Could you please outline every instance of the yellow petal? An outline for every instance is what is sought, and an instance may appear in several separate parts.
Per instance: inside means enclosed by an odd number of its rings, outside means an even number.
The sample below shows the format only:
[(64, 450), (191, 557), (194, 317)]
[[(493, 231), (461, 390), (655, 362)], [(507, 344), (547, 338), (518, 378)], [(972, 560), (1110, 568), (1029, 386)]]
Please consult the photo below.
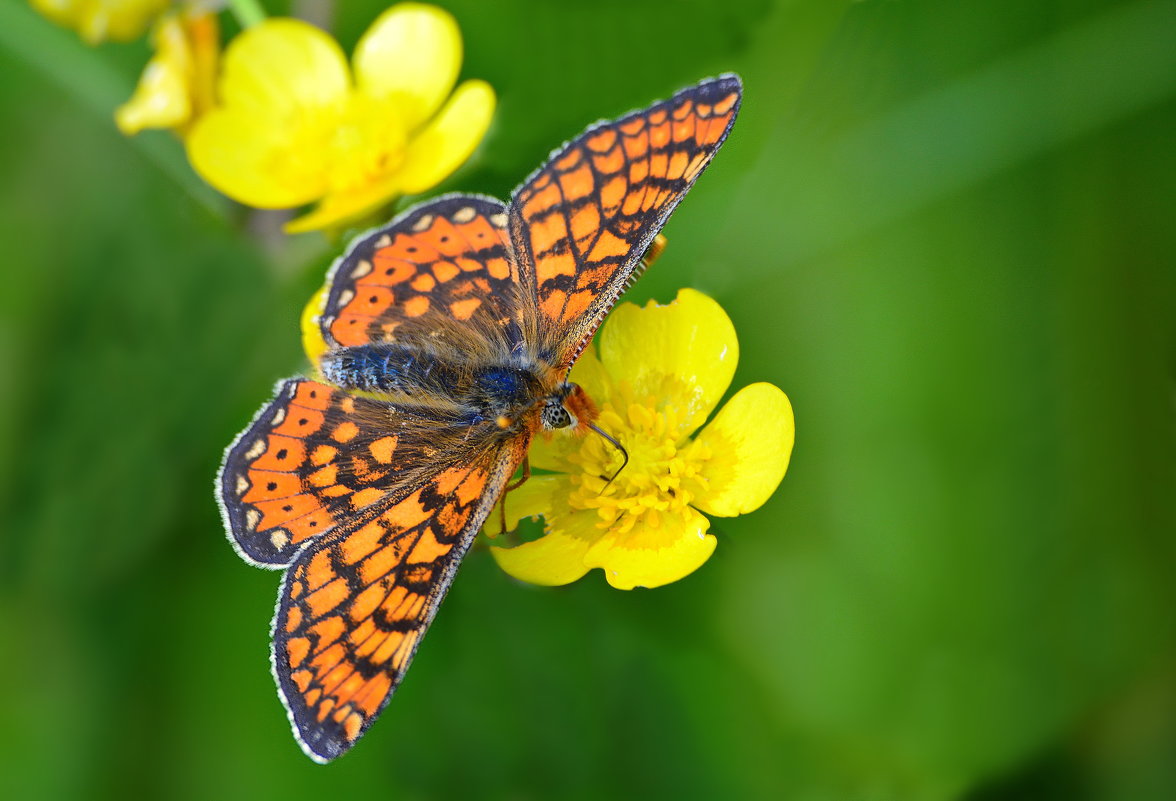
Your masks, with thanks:
[(461, 84), (441, 111), (411, 141), (407, 149), (403, 165), (397, 176), (402, 192), (406, 194), (417, 194), (432, 188), (446, 178), (469, 158), (484, 136), (493, 116), (496, 101), (493, 89), (485, 81), (471, 80)]
[(608, 583), (618, 589), (632, 589), (636, 587), (658, 587), (681, 579), (701, 566), (712, 554), (717, 543), (716, 538), (706, 533), (710, 522), (701, 514), (688, 508), (684, 514), (662, 515), (657, 529), (645, 525), (623, 534), (608, 533), (589, 549), (583, 558), (587, 567), (603, 567)]
[(190, 161), (198, 173), (210, 184), (238, 201), (260, 208), (281, 208), (300, 205), (322, 196), (329, 186), (329, 141), (349, 96), (349, 79), (346, 62), (337, 44), (328, 35), (306, 23), (290, 19), (269, 19), (242, 32), (227, 48), (219, 88), (222, 106), (203, 116), (193, 128), (186, 142)]
[(749, 512), (761, 506), (778, 487), (788, 467), (794, 440), (794, 420), (792, 408), (786, 394), (769, 383), (755, 383), (737, 392), (689, 447), (709, 451), (710, 455), (700, 473), (707, 483), (707, 489), (693, 498), (692, 503), (704, 512), (719, 516), (733, 516)]
[(306, 305), (302, 313), (300, 323), (304, 350), (311, 363), (317, 370), (320, 358), (326, 351), (328, 347), (320, 326), (320, 316), (324, 310), (328, 292), (325, 286), (318, 290)]
[(155, 54), (145, 67), (133, 96), (115, 111), (116, 124), (124, 135), (132, 135), (146, 128), (176, 128), (187, 122), (192, 112), (191, 93), (195, 67), (191, 50), (182, 24), (177, 16), (171, 14), (161, 22), (154, 35)]
[(196, 172), (208, 183), (235, 200), (259, 208), (284, 208), (304, 204), (321, 196), (326, 189), (328, 180), (321, 137), (304, 127), (276, 128), (270, 119), (247, 109), (219, 108), (208, 112), (194, 124), (185, 142), (189, 159)]
[(659, 305), (652, 302), (643, 308), (628, 303), (618, 306), (606, 322), (598, 340), (600, 360), (614, 383), (627, 382), (638, 399), (652, 396), (662, 410), (671, 404), (682, 422), (678, 435), (684, 437), (701, 425), (729, 386), (738, 360), (738, 342), (732, 322), (719, 304), (708, 296), (691, 289), (682, 289), (671, 304)]
[(539, 539), (511, 548), (490, 547), (491, 554), (501, 568), (512, 577), (534, 584), (545, 586), (558, 586), (570, 583), (582, 577), (589, 569), (583, 561), (589, 546), (589, 541), (560, 532), (549, 532)]
[(193, 106), (193, 116), (200, 116), (215, 105), (216, 82), (221, 55), (220, 50), (220, 28), (217, 16), (211, 13), (204, 13), (197, 10), (184, 14), (184, 23), (193, 61), (193, 74), (190, 87)]
[(609, 376), (598, 356), (594, 345), (589, 343), (571, 369), (568, 380), (572, 383), (579, 385), (598, 406), (610, 398), (611, 386)]
[(559, 492), (565, 496), (569, 491), (570, 485), (566, 476), (554, 476), (542, 475), (532, 477), (521, 486), (503, 495), (485, 522), (483, 528), (483, 533), (492, 538), (501, 535), (501, 513), (498, 506), (505, 504), (507, 530), (513, 530), (521, 519), (549, 514), (553, 497)]
[(324, 229), (339, 228), (374, 211), (400, 194), (398, 176), (392, 176), (358, 189), (327, 194), (313, 210), (286, 223), (282, 229), (287, 233), (292, 234)]
[(153, 18), (160, 14), (171, 0), (31, 0), (31, 5), (47, 17), (60, 25), (75, 29), (91, 45), (106, 40), (128, 41), (141, 35)]
[[(531, 479), (507, 499), (507, 521), (542, 513), (547, 519), (548, 531), (538, 539), (510, 548), (491, 546), (491, 553), (501, 568), (516, 579), (546, 586), (558, 586), (577, 580), (589, 569), (582, 560), (588, 549), (603, 533), (596, 527), (597, 517), (589, 512), (573, 511), (559, 501), (566, 498), (572, 487), (568, 476), (538, 476)], [(563, 507), (558, 513), (552, 512), (557, 503)]]
[(453, 88), (462, 61), (462, 41), (457, 23), (451, 14), (435, 6), (417, 3), (400, 3), (386, 10), (370, 27), (358, 43), (353, 58), (357, 84), (364, 91), (394, 99), (398, 113), (409, 130), (414, 129), (433, 116)]
[(268, 122), (276, 127), (302, 124), (301, 116), (338, 108), (346, 100), (351, 87), (346, 57), (333, 38), (319, 29), (301, 20), (285, 18), (270, 18), (242, 32), (229, 45), (225, 54), (219, 90), (221, 104), (231, 107), (236, 106), (267, 117)]
[(577, 452), (581, 445), (581, 436), (565, 429), (552, 432), (542, 432), (534, 438), (528, 455), (532, 468), (565, 473), (573, 472), (574, 468), (567, 458), (569, 454)]

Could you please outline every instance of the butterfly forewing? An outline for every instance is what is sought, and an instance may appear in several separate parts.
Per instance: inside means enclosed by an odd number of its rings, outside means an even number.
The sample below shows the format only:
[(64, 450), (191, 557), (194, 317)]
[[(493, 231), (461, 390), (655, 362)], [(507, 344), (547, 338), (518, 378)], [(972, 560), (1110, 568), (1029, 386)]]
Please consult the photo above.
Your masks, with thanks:
[(516, 190), (510, 210), (511, 232), (524, 281), (534, 282), (535, 351), (541, 359), (567, 369), (612, 306), (666, 219), (711, 159), (732, 126), (740, 105), (741, 85), (737, 76), (729, 75), (698, 84), (644, 110), (593, 127), (553, 154), (549, 161)]
[(519, 286), (513, 253), (505, 228), (508, 220), (505, 206), (496, 199), (472, 195), (449, 195), (415, 207), (386, 225), (357, 239), (332, 271), (326, 303), (320, 321), (325, 340), (332, 345), (350, 347), (387, 341), (432, 348), (469, 346), (474, 339), (508, 352), (521, 346)]

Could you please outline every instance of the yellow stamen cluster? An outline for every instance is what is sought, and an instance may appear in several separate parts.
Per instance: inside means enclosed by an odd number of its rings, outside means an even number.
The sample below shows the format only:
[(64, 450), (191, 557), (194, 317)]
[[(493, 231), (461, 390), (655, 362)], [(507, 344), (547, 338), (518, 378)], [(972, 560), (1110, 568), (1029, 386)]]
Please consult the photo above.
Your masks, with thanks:
[(676, 517), (684, 524), (690, 514), (689, 507), (696, 494), (704, 489), (703, 466), (710, 455), (708, 448), (696, 446), (679, 433), (684, 430), (684, 415), (676, 408), (658, 409), (657, 397), (634, 399), (626, 385), (616, 391), (615, 402), (603, 403), (597, 425), (623, 443), (629, 455), (629, 463), (621, 470), (624, 458), (616, 448), (600, 437), (586, 436), (578, 451), (569, 454), (568, 460), (579, 469), (570, 476), (573, 489), (566, 502), (575, 511), (591, 511), (598, 517), (597, 528), (624, 535), (639, 526), (657, 530), (667, 523), (664, 517)]

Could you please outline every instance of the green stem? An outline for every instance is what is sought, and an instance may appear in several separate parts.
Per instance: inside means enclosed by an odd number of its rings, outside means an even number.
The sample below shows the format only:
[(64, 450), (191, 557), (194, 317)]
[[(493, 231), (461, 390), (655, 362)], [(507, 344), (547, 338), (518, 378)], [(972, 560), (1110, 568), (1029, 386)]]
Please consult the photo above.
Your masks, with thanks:
[(247, 28), (262, 22), (267, 15), (258, 0), (228, 0), (228, 6), (242, 28)]

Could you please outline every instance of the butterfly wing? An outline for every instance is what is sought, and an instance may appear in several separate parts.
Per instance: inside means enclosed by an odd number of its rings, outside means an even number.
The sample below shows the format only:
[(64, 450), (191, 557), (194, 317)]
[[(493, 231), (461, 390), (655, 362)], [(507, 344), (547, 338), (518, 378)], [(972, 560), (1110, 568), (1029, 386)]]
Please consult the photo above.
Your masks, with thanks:
[(303, 551), (289, 568), (283, 585), (273, 627), (273, 667), (296, 737), (309, 757), (323, 763), (345, 752), (363, 734), (391, 698), (447, 590), (458, 565), (494, 503), (525, 453), (527, 443), (517, 438), (477, 454), (432, 475), (395, 504), (338, 537), (319, 540)]
[(350, 747), (380, 712), (403, 675), (461, 560), (497, 497), (525, 454), (528, 435), (506, 435), (491, 422), (475, 424), (432, 407), (412, 407), (352, 394), (313, 380), (291, 379), (280, 383), (275, 397), (230, 448), (218, 482), (222, 506), (233, 543), (246, 560), (268, 567), (288, 566), (279, 597), (273, 632), (273, 663), (276, 680), (299, 742), (312, 758), (326, 762)]
[(490, 343), (498, 352), (510, 352), (521, 347), (519, 284), (513, 251), (506, 230), (507, 210), (499, 200), (475, 195), (448, 195), (414, 207), (386, 225), (355, 240), (329, 273), (326, 305), (318, 321), (327, 344), (335, 346), (354, 346), (393, 341), (415, 346), (468, 348), (478, 342)]
[(352, 427), (358, 428), (354, 413), (356, 400), (328, 385), (309, 380), (291, 379), (279, 383), (273, 400), (266, 404), (227, 450), (217, 483), (218, 497), (229, 538), (241, 557), (258, 566), (277, 568), (286, 566), (305, 542), (331, 530), (364, 501), (360, 461), (372, 445), (349, 435)]
[[(457, 419), (447, 419), (435, 409), (416, 409), (355, 395), (317, 381), (289, 378), (278, 385), (274, 399), (263, 407), (250, 425), (228, 449), (216, 486), (227, 531), (238, 553), (252, 564), (276, 569), (288, 565), (305, 544), (353, 521), (372, 507), (393, 501), (397, 488), (419, 482), (435, 465), (462, 457), (468, 445), (485, 436)], [(443, 442), (463, 443), (452, 452), (442, 452)], [(406, 437), (406, 431), (423, 433)]]
[(719, 148), (733, 124), (740, 105), (741, 83), (736, 75), (727, 75), (701, 82), (643, 110), (593, 126), (559, 150), (514, 193), (510, 209), (510, 232), (520, 267), (521, 280), (528, 284), (535, 355), (548, 363), (568, 368), (633, 276), (644, 253), (673, 210)]

